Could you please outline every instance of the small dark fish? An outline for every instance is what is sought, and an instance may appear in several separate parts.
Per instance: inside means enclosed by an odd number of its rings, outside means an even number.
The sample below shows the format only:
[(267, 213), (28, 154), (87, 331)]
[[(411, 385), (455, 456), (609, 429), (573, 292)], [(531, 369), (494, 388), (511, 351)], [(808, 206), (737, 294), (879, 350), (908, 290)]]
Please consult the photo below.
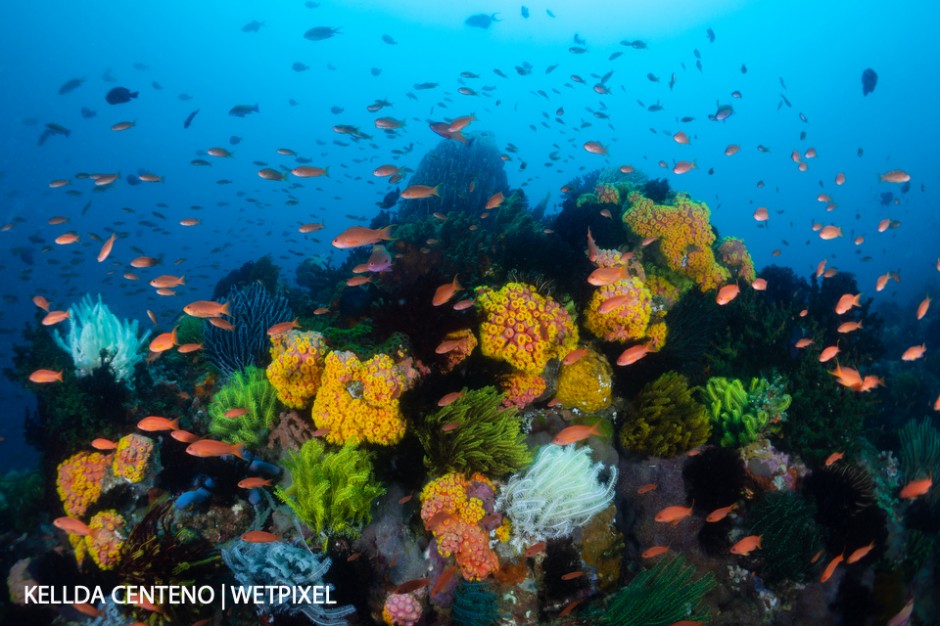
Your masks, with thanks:
[(125, 177), (125, 181), (129, 184), (133, 186), (140, 185), (141, 181), (137, 175), (129, 174)]
[(380, 76), (383, 70), (380, 68), (374, 67), (370, 69), (370, 74), (375, 77)]
[(782, 101), (788, 108), (792, 108), (792, 106), (790, 102), (786, 97), (784, 94), (780, 94), (780, 97)]
[(496, 67), (493, 71), (495, 74), (503, 78), (507, 78), (506, 74)]
[(649, 106), (647, 110), (651, 112), (657, 112), (662, 110), (663, 106), (657, 100), (657, 103)]
[(783, 78), (781, 77), (779, 77), (779, 81), (783, 89), (787, 89), (786, 85)]
[(708, 28), (706, 32), (706, 34), (710, 42), (713, 43), (715, 40), (715, 34), (712, 28)]
[(58, 124), (54, 123), (47, 123), (46, 126), (47, 130), (53, 134), (65, 135), (67, 138), (70, 134), (70, 130)]
[(380, 209), (388, 209), (392, 207), (397, 203), (400, 196), (400, 188), (396, 188), (395, 190), (387, 193), (384, 197), (382, 201), (376, 203)]
[(123, 87), (115, 87), (106, 94), (105, 98), (108, 103), (114, 105), (127, 102), (138, 97), (139, 92), (132, 92), (128, 89)]
[(674, 72), (673, 71), (669, 84), (668, 84), (670, 91), (671, 91), (676, 83), (677, 77), (676, 73)]
[(647, 76), (648, 80), (652, 82), (660, 82), (660, 78), (651, 73), (648, 73)]
[(640, 40), (631, 41), (629, 40), (623, 40), (619, 43), (626, 47), (631, 47), (635, 49), (647, 49), (648, 47), (646, 43)]
[(255, 112), (259, 112), (259, 107), (256, 103), (255, 105), (237, 105), (231, 108), (228, 114), (231, 116), (242, 117), (242, 118), (251, 113)]
[(63, 95), (72, 91), (78, 88), (84, 83), (85, 79), (83, 78), (73, 78), (64, 83), (58, 90), (59, 95)]
[(863, 96), (867, 96), (868, 94), (873, 92), (877, 84), (878, 76), (874, 69), (868, 68), (862, 74), (861, 78), (862, 82)]
[(383, 33), (382, 37), (382, 41), (390, 45), (397, 45), (397, 41), (395, 41), (395, 39), (389, 35)]
[(232, 135), (229, 139), (230, 146), (231, 145), (238, 145), (242, 140), (242, 138), (238, 136)]
[(523, 5), (521, 8), (521, 16), (526, 19), (528, 19), (530, 15), (529, 8)]
[(465, 20), (465, 24), (469, 26), (483, 29), (487, 29), (495, 22), (502, 21), (495, 18), (498, 13), (489, 14), (489, 15), (481, 13), (482, 14), (476, 14), (469, 17)]
[(416, 90), (424, 90), (431, 89), (437, 87), (438, 83), (436, 82), (425, 82), (421, 83), (417, 83), (412, 86)]
[(558, 67), (558, 64), (555, 64), (548, 66), (545, 71), (545, 74), (549, 74), (553, 71)]
[(578, 46), (574, 46), (569, 48), (569, 52), (573, 54), (583, 54), (587, 52), (587, 49), (583, 47)]
[(241, 27), (241, 32), (247, 33), (254, 32), (258, 32), (265, 23), (255, 20), (253, 20)]
[(88, 119), (92, 118), (96, 116), (96, 112), (86, 107), (82, 107), (80, 112), (83, 118)]
[(180, 95), (179, 93), (178, 99), (182, 101), (188, 101), (192, 99), (191, 95), (185, 93), (181, 93)]
[(582, 46), (586, 45), (586, 41), (576, 33), (573, 39), (575, 43)]
[(546, 9), (546, 13), (549, 17), (554, 18), (556, 17), (554, 13), (549, 9)]
[(695, 117), (693, 116), (686, 116), (682, 118), (679, 120), (683, 123), (688, 123), (694, 121)]
[(188, 115), (183, 124), (184, 129), (189, 128), (195, 116), (199, 113), (200, 109), (196, 109)]
[(746, 64), (742, 64), (740, 70), (742, 74), (746, 74), (748, 70)]
[(335, 114), (339, 114), (343, 112), (345, 108), (341, 107), (335, 105), (331, 107), (331, 113)]
[(696, 65), (697, 69), (701, 72), (703, 71), (702, 67), (701, 60), (696, 60)]
[(305, 2), (305, 7), (309, 9), (313, 9), (317, 8), (321, 6), (321, 3), (313, 1), (314, 0), (307, 0), (309, 1)]
[(140, 62), (136, 62), (134, 63), (133, 64), (133, 68), (139, 71), (146, 71), (150, 69), (150, 68), (147, 64)]
[(323, 26), (318, 27), (314, 27), (308, 30), (304, 35), (305, 38), (311, 41), (322, 41), (331, 38), (335, 35), (340, 33), (339, 28), (335, 28)]
[(292, 65), (292, 70), (296, 72), (301, 72), (305, 71), (309, 69), (309, 66), (305, 65), (304, 63), (298, 62), (294, 62)]
[(162, 90), (163, 88), (161, 84), (155, 81), (152, 81), (151, 84), (152, 88), (156, 90)]

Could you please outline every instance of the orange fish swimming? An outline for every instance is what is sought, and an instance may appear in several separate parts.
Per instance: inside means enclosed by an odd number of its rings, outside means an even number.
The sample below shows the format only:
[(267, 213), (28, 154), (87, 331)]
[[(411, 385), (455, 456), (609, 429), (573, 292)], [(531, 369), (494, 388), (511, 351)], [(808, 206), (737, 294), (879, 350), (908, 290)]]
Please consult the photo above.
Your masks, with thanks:
[(678, 161), (675, 165), (672, 170), (674, 174), (680, 175), (688, 172), (697, 167), (695, 161)]
[(622, 279), (630, 277), (625, 267), (602, 267), (596, 269), (588, 276), (587, 281), (591, 285), (600, 287), (610, 285)]
[(737, 284), (729, 284), (720, 288), (716, 297), (716, 302), (720, 305), (725, 305), (729, 303), (739, 295), (740, 289)]
[(49, 312), (50, 308), (50, 304), (46, 298), (40, 295), (35, 295), (32, 299), (33, 302), (37, 307)]
[(825, 467), (829, 467), (843, 458), (844, 454), (843, 452), (832, 452), (826, 459), (824, 463)]
[(912, 180), (909, 174), (902, 170), (892, 170), (880, 175), (880, 182), (900, 183), (904, 183)]
[(916, 319), (920, 320), (925, 316), (929, 308), (931, 301), (930, 297), (928, 295), (918, 306), (916, 314)]
[(586, 348), (576, 348), (567, 353), (562, 360), (562, 365), (571, 365), (575, 363), (585, 356), (588, 351)]
[(59, 517), (54, 520), (53, 524), (55, 527), (65, 531), (68, 533), (83, 536), (93, 535), (92, 531), (86, 524), (79, 520), (71, 517)]
[(645, 357), (650, 352), (646, 344), (639, 344), (626, 349), (618, 358), (616, 362), (618, 366), (626, 366), (635, 363)]
[(654, 520), (661, 523), (672, 523), (676, 525), (692, 514), (694, 503), (693, 506), (685, 507), (677, 505), (664, 508), (655, 515)]
[(706, 518), (706, 522), (715, 523), (724, 519), (737, 507), (736, 503), (729, 506), (719, 508), (711, 512)]
[(278, 536), (268, 532), (260, 530), (254, 530), (244, 533), (241, 537), (242, 540), (250, 543), (269, 543), (280, 542), (281, 540)]
[(826, 226), (819, 231), (819, 237), (824, 240), (830, 240), (844, 236), (841, 229), (842, 228), (830, 225)]
[(756, 549), (761, 549), (761, 536), (757, 535), (750, 535), (738, 541), (730, 550), (731, 554), (746, 556)]
[(456, 293), (462, 289), (462, 287), (458, 281), (458, 277), (456, 274), (452, 282), (443, 284), (437, 288), (433, 296), (432, 301), (432, 306), (440, 306), (446, 303), (452, 299)]
[(603, 436), (597, 428), (600, 422), (600, 419), (591, 426), (581, 425), (573, 425), (565, 428), (556, 435), (552, 442), (555, 445), (567, 445), (587, 439), (592, 435), (599, 437)]
[(185, 277), (183, 276), (178, 277), (170, 275), (162, 275), (150, 281), (150, 285), (155, 288), (171, 288), (182, 285), (185, 285)]
[(244, 443), (230, 444), (224, 442), (208, 439), (202, 439), (189, 445), (186, 449), (186, 453), (194, 456), (203, 458), (210, 457), (217, 457), (233, 455), (245, 460), (243, 455)]
[(267, 335), (272, 336), (276, 336), (287, 332), (293, 329), (300, 328), (297, 317), (293, 321), (283, 322), (274, 325), (267, 329)]
[(117, 236), (116, 233), (112, 233), (112, 234), (104, 243), (97, 257), (97, 261), (100, 263), (107, 259), (112, 252), (113, 246)]
[(853, 564), (859, 561), (869, 554), (875, 545), (874, 541), (869, 544), (853, 551), (846, 560), (846, 564)]
[(62, 371), (55, 371), (44, 369), (37, 369), (29, 375), (29, 380), (34, 383), (44, 383), (63, 382)]
[(651, 492), (656, 490), (659, 486), (655, 483), (647, 483), (637, 488), (636, 493), (639, 495), (644, 495)]
[(117, 444), (115, 442), (105, 438), (95, 438), (91, 443), (92, 447), (98, 450), (104, 451), (113, 450), (117, 448)]
[(223, 417), (230, 419), (236, 419), (245, 415), (249, 412), (249, 408), (239, 407), (228, 409), (228, 410), (224, 412)]
[(901, 357), (901, 360), (906, 361), (913, 361), (922, 358), (926, 352), (926, 348), (925, 344), (912, 346), (905, 350)]
[(853, 332), (862, 328), (862, 322), (857, 322), (852, 321), (848, 322), (841, 323), (837, 328), (837, 332), (843, 334)]
[(169, 350), (174, 346), (178, 344), (175, 326), (172, 331), (168, 333), (162, 333), (152, 340), (149, 346), (149, 351), (158, 353)]
[(223, 315), (231, 317), (228, 302), (222, 303), (211, 301), (200, 300), (191, 303), (183, 307), (183, 311), (188, 315), (198, 318), (206, 318), (219, 317)]
[(926, 494), (932, 486), (932, 477), (913, 480), (903, 487), (898, 496), (902, 499), (914, 499)]
[(767, 221), (769, 218), (769, 213), (766, 207), (760, 207), (755, 210), (753, 215), (754, 219), (759, 222)]
[(845, 314), (847, 312), (853, 307), (859, 307), (861, 294), (843, 294), (838, 301), (835, 308), (835, 312), (839, 315)]
[(457, 391), (448, 393), (441, 397), (437, 404), (439, 407), (443, 407), (448, 406), (457, 400), (464, 395), (464, 391)]
[(324, 176), (329, 177), (328, 168), (319, 168), (319, 167), (303, 165), (304, 166), (299, 166), (291, 170), (291, 173), (295, 176), (301, 178), (317, 177)]
[(174, 431), (179, 429), (179, 418), (171, 419), (160, 416), (148, 416), (138, 422), (137, 427), (141, 430), (149, 432), (154, 432), (170, 430)]
[(486, 203), (484, 209), (488, 210), (499, 207), (503, 203), (504, 199), (502, 192), (497, 192), (490, 197)]
[(597, 310), (599, 314), (603, 315), (613, 310), (622, 306), (629, 306), (637, 300), (633, 295), (617, 295), (602, 301)]
[(271, 486), (272, 483), (270, 479), (266, 479), (258, 477), (251, 477), (243, 479), (237, 483), (237, 487), (245, 489), (253, 489), (267, 486)]
[(439, 197), (439, 189), (440, 185), (433, 186), (423, 185), (412, 185), (404, 190), (401, 194), (401, 198), (408, 200), (415, 199), (424, 199), (433, 196)]
[(381, 229), (373, 229), (357, 226), (351, 227), (332, 240), (332, 245), (337, 248), (342, 249), (346, 249), (370, 245), (384, 241), (390, 241), (394, 239), (391, 234), (392, 224)]
[(654, 558), (663, 554), (664, 554), (671, 549), (667, 546), (654, 546), (641, 553), (641, 557), (645, 559)]
[(70, 318), (70, 314), (69, 311), (50, 311), (43, 319), (41, 323), (45, 326), (51, 326)]
[(820, 578), (820, 582), (824, 583), (828, 581), (834, 573), (838, 566), (844, 559), (844, 553), (833, 558), (830, 562), (826, 567), (823, 573)]
[(594, 154), (603, 155), (607, 155), (607, 148), (597, 141), (588, 141), (583, 144), (583, 148), (588, 152)]
[(752, 281), (751, 286), (754, 290), (759, 291), (766, 291), (768, 283), (767, 283), (766, 279), (758, 277)]
[(800, 338), (794, 345), (796, 349), (802, 349), (807, 347), (813, 344), (813, 339), (809, 338)]

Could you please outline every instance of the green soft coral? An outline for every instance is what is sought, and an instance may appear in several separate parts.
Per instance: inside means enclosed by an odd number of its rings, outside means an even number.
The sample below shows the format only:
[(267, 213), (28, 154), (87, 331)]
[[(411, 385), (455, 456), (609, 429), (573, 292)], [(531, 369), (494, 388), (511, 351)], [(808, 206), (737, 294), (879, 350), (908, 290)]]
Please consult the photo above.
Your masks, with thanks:
[(714, 430), (718, 436), (720, 445), (724, 447), (742, 447), (754, 442), (769, 433), (773, 434), (779, 430), (778, 425), (786, 420), (786, 412), (791, 402), (791, 397), (784, 392), (782, 379), (776, 378), (771, 382), (764, 378), (753, 378), (747, 388), (741, 380), (722, 377), (714, 377), (708, 380), (702, 392)]
[(354, 443), (347, 443), (337, 452), (327, 452), (323, 443), (316, 439), (311, 439), (304, 443), (299, 452), (291, 453), (284, 462), (292, 477), (292, 484), (286, 488), (277, 487), (275, 494), (292, 509), (299, 519), (325, 539), (340, 536), (356, 538), (363, 527), (371, 521), (371, 508), (373, 500), (386, 492), (374, 477), (370, 452), (359, 449)]
[(668, 372), (645, 386), (639, 393), (634, 404), (634, 414), (625, 421), (620, 432), (620, 441), (624, 448), (649, 456), (670, 457), (701, 445), (706, 442), (711, 432), (711, 423), (704, 406), (696, 401), (685, 377), (675, 372)]
[[(425, 426), (417, 433), (425, 452), (425, 464), (436, 476), (451, 472), (469, 474), (479, 472), (490, 478), (496, 479), (519, 470), (531, 463), (532, 457), (526, 445), (520, 419), (515, 408), (501, 406), (503, 396), (493, 386), (466, 392), (458, 399), (426, 419)], [(451, 425), (444, 431), (444, 425)]]
[(821, 546), (820, 533), (814, 518), (815, 506), (793, 492), (772, 492), (763, 496), (752, 509), (749, 518), (752, 533), (762, 537), (762, 575), (768, 583), (786, 580), (802, 583), (812, 566), (812, 557)]
[[(278, 420), (278, 403), (276, 390), (268, 381), (264, 370), (253, 366), (249, 366), (232, 375), (227, 382), (214, 396), (208, 410), (211, 421), (209, 428), (212, 435), (230, 443), (244, 442), (249, 445), (259, 445), (265, 441), (270, 430)], [(226, 417), (225, 413), (232, 409), (247, 409), (246, 413), (236, 417)]]

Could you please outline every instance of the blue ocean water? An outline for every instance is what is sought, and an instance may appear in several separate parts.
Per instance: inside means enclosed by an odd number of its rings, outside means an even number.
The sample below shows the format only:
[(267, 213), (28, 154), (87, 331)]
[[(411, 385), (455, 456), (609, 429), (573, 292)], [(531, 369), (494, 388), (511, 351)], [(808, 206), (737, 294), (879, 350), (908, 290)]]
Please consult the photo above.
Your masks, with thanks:
[[(185, 303), (210, 297), (218, 280), (246, 262), (270, 253), (289, 281), (304, 258), (346, 259), (329, 241), (352, 225), (368, 225), (386, 193), (409, 184), (375, 177), (371, 171), (385, 162), (412, 169), (442, 140), (428, 124), (474, 114), (468, 134), (488, 132), (503, 151), (510, 188), (522, 188), (533, 205), (547, 195), (549, 216), (561, 210), (563, 184), (596, 168), (628, 165), (708, 203), (718, 232), (743, 238), (758, 268), (775, 262), (808, 277), (820, 262), (855, 275), (864, 296), (911, 313), (926, 294), (937, 295), (940, 264), (936, 113), (939, 109), (937, 6), (920, 0), (895, 7), (873, 2), (591, 1), (526, 4), (499, 2), (237, 2), (83, 3), (54, 1), (42, 4), (10, 3), (0, 21), (0, 86), (0, 225), (3, 303), (0, 307), (0, 366), (7, 367), (23, 326), (37, 316), (31, 298), (38, 293), (63, 310), (87, 293), (100, 294), (116, 314), (150, 327), (148, 309), (167, 332)], [(22, 415), (34, 407), (32, 395), (11, 381), (1, 380), (0, 468), (30, 467), (37, 462), (22, 436)], [(297, 156), (330, 171), (327, 177), (265, 181), (257, 171), (297, 167)], [(145, 282), (159, 272), (186, 276), (175, 297), (159, 297)], [(139, 253), (164, 260), (132, 282), (122, 276)], [(114, 183), (100, 190), (78, 173), (119, 173)], [(139, 94), (126, 103), (109, 104), (104, 96), (117, 86)], [(119, 236), (106, 263), (95, 261), (102, 241), (115, 231)], [(813, 224), (840, 226), (843, 237), (822, 241)], [(404, 122), (392, 133), (375, 128), (375, 119), (384, 115)], [(874, 91), (863, 96), (862, 73), (870, 67), (878, 74)], [(879, 176), (897, 169), (911, 175), (908, 184), (884, 182)], [(371, 138), (359, 139), (335, 132), (334, 125), (353, 125)], [(889, 271), (901, 277), (876, 293), (875, 279)], [(303, 37), (313, 27), (336, 29), (321, 41)], [(69, 231), (80, 235), (77, 244), (57, 245), (52, 240)], [(485, 29), (466, 24), (471, 14), (491, 17)], [(720, 105), (733, 105), (733, 116), (710, 121)], [(162, 182), (130, 184), (141, 173), (157, 174)], [(242, 118), (228, 113), (236, 105), (258, 106)], [(301, 223), (324, 223), (317, 233), (299, 234)], [(695, 161), (694, 170), (673, 174), (677, 161)], [(600, 141), (607, 154), (591, 154), (582, 145)], [(212, 147), (226, 147), (232, 158), (207, 156)], [(391, 103), (377, 113), (366, 110), (377, 99)], [(757, 207), (767, 207), (769, 221), (755, 221)], [(591, 89), (607, 74), (605, 95)], [(686, 146), (672, 138), (680, 130), (690, 138)], [(133, 127), (113, 132), (112, 125), (127, 121)], [(724, 154), (730, 144), (741, 146), (733, 157)], [(63, 187), (49, 188), (57, 178), (71, 181)], [(899, 355), (907, 345), (886, 346)], [(60, 93), (73, 78), (81, 84)], [(49, 133), (50, 123), (68, 130)]]

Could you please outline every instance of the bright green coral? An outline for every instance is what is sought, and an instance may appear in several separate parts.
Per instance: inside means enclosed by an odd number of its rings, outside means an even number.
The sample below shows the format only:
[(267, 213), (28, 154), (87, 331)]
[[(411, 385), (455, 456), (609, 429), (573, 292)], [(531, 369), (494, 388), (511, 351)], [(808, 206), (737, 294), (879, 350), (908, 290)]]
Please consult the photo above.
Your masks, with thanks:
[[(215, 395), (209, 406), (208, 411), (211, 421), (209, 428), (212, 435), (230, 443), (243, 442), (250, 445), (259, 445), (265, 440), (271, 427), (275, 424), (278, 418), (277, 392), (268, 381), (264, 369), (249, 366), (232, 375), (227, 382)], [(246, 413), (232, 417), (226, 417), (226, 413), (233, 409), (247, 409)]]
[(493, 386), (467, 392), (457, 400), (428, 417), (418, 436), (425, 451), (425, 465), (436, 475), (452, 472), (467, 474), (478, 472), (495, 479), (516, 471), (528, 465), (532, 459), (521, 428), (521, 421), (515, 408), (501, 406), (502, 396)]
[(620, 441), (624, 448), (649, 456), (670, 457), (701, 445), (707, 440), (711, 432), (711, 425), (705, 407), (695, 400), (686, 378), (675, 372), (668, 372), (646, 386), (640, 391), (634, 404), (634, 414), (627, 419), (620, 430)]
[(602, 626), (668, 626), (682, 620), (689, 620), (703, 624), (709, 623), (709, 616), (707, 610), (699, 607), (702, 599), (716, 584), (714, 575), (710, 572), (694, 581), (696, 570), (694, 566), (686, 566), (683, 555), (679, 554), (670, 560), (663, 559), (652, 568), (641, 573), (614, 595), (601, 621)]
[(708, 380), (702, 391), (703, 399), (707, 406), (713, 427), (721, 445), (725, 447), (743, 447), (777, 430), (779, 424), (786, 420), (786, 412), (791, 402), (791, 397), (784, 392), (782, 379), (778, 377), (771, 382), (764, 378), (753, 378), (747, 388), (741, 380), (722, 377), (714, 377)]
[(276, 488), (276, 495), (292, 509), (299, 519), (325, 538), (341, 536), (356, 538), (363, 527), (371, 521), (371, 508), (373, 500), (386, 492), (374, 477), (370, 453), (349, 442), (336, 452), (326, 452), (324, 444), (315, 438), (304, 443), (299, 452), (291, 453), (284, 462), (292, 477), (293, 482), (288, 488)]

